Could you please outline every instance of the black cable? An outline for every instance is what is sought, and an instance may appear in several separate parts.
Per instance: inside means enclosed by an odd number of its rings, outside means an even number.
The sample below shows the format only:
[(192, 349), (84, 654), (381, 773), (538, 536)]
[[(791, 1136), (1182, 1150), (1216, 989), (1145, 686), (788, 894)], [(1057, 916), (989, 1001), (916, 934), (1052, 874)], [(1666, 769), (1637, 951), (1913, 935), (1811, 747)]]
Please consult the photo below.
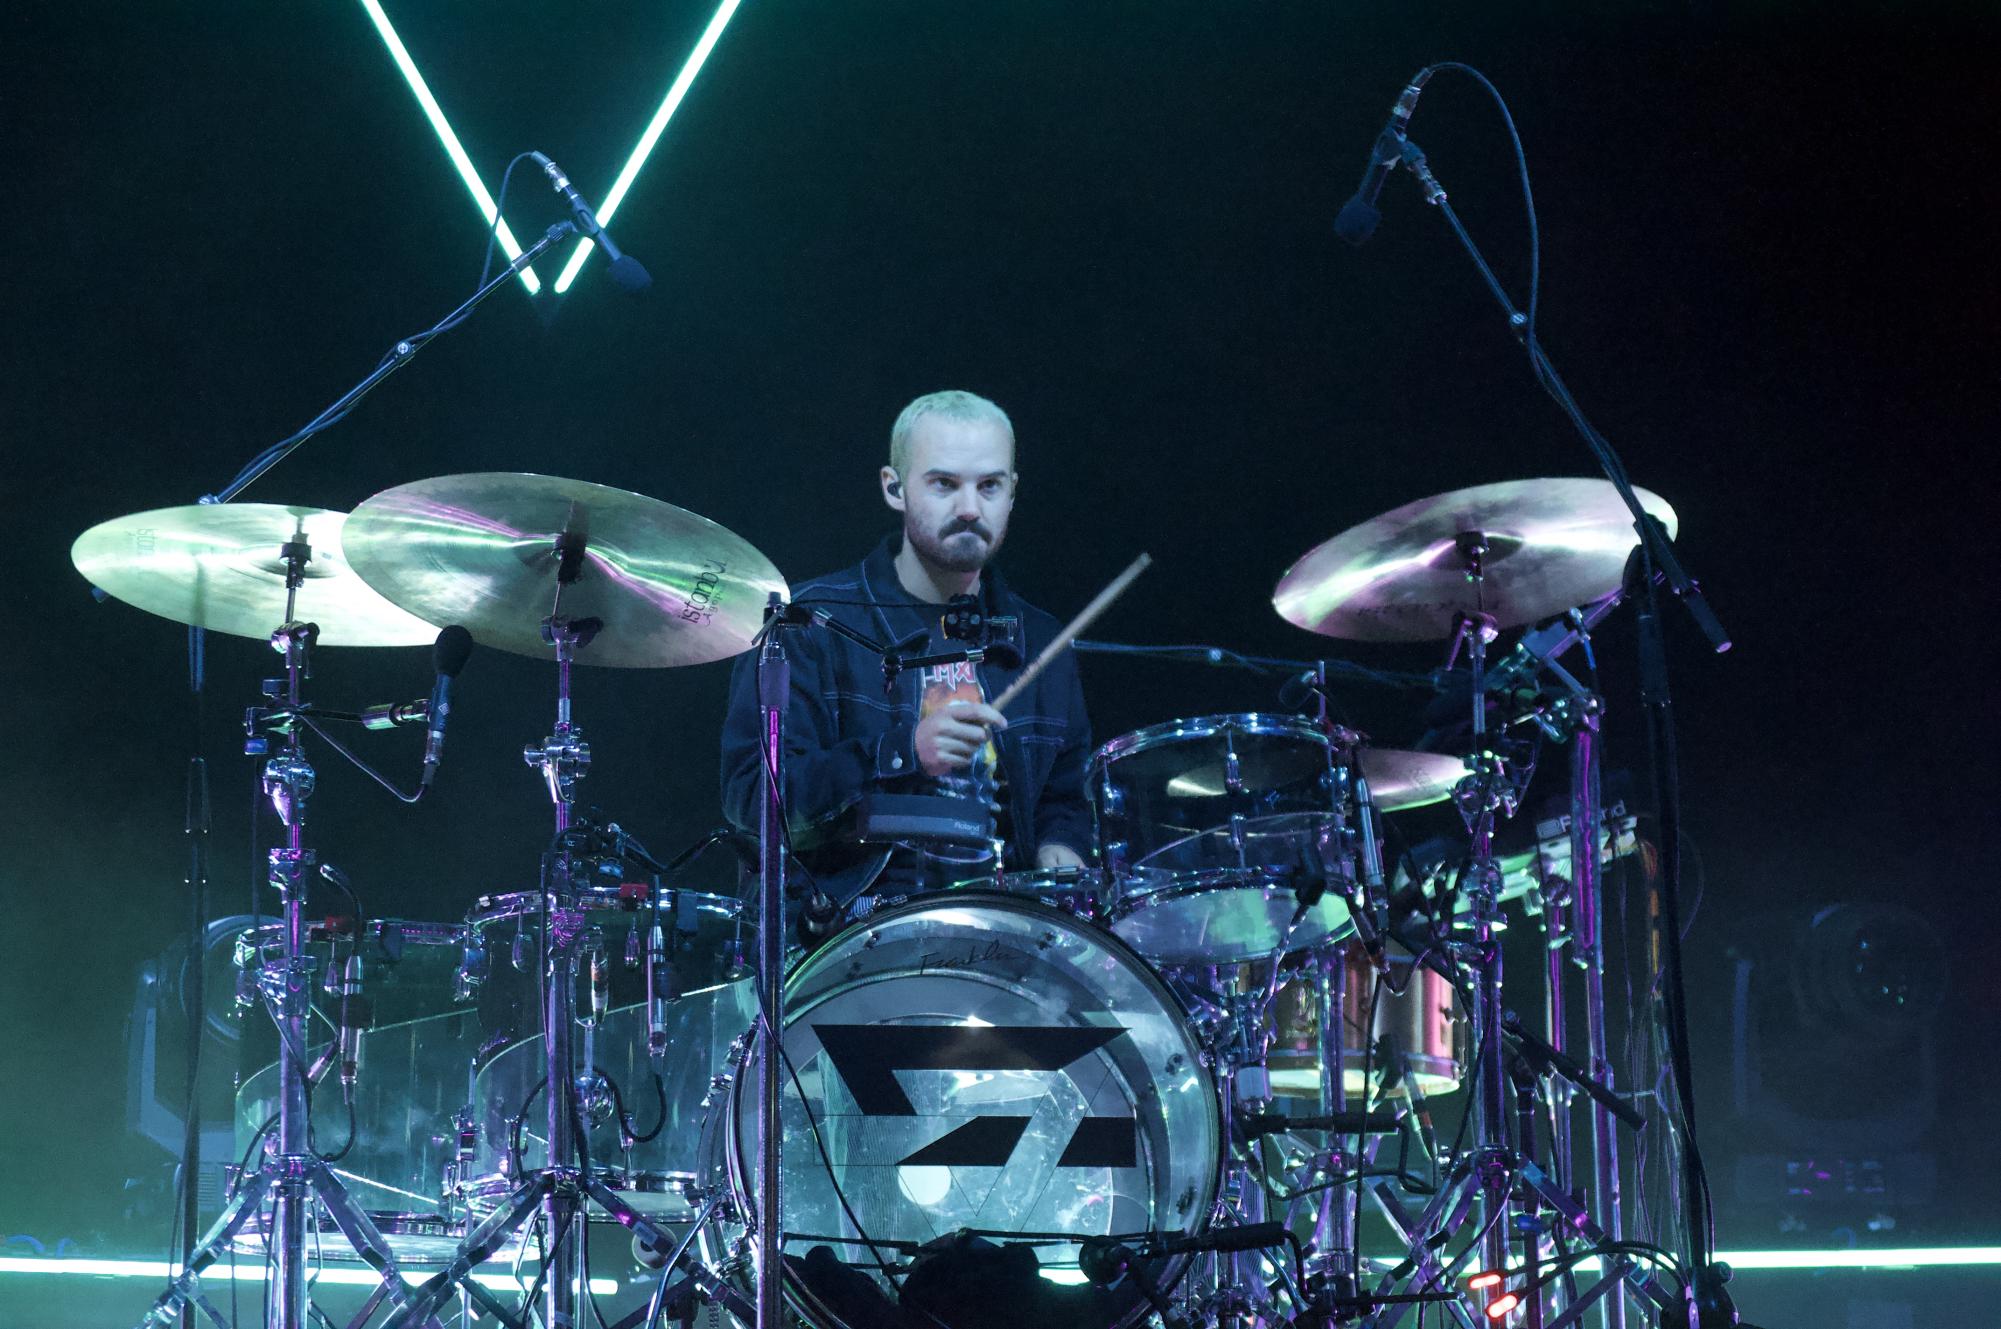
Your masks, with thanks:
[[(1384, 977), (1372, 968), (1370, 972), (1373, 976), (1366, 1018), (1361, 1026), (1363, 1047), (1361, 1096), (1364, 1116), (1371, 1110), (1372, 1062), (1375, 1049), (1375, 1029)], [(1361, 1230), (1363, 1214), (1363, 1187), (1357, 1185), (1352, 1202), (1350, 1273), (1356, 1287), (1362, 1282)], [(1358, 1127), (1355, 1137), (1355, 1158), (1359, 1166), (1364, 1160), (1367, 1140), (1366, 1132)], [(1337, 1035), (1345, 1040), (1348, 1031), (1339, 1029)]]
[(325, 729), (307, 711), (296, 712), (296, 718), (335, 752), (404, 804), (416, 804), (423, 796), (426, 787), (421, 786), (413, 793), (404, 793)]

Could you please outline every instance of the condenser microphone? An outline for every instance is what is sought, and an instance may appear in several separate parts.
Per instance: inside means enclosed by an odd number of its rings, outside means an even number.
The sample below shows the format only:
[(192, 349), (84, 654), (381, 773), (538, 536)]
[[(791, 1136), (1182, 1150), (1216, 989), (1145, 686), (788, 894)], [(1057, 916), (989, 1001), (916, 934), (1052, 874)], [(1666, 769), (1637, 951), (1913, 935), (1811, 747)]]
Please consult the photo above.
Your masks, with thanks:
[(1396, 100), (1385, 126), (1372, 145), (1364, 175), (1356, 192), (1342, 207), (1334, 223), (1336, 235), (1351, 245), (1360, 246), (1370, 239), (1382, 217), (1376, 203), (1385, 182), (1405, 155), (1407, 128), (1422, 89), (1433, 71), (1428, 67), (1418, 72)]
[(579, 231), (602, 247), (609, 261), (609, 273), (622, 289), (632, 292), (643, 291), (653, 283), (650, 274), (637, 260), (622, 252), (586, 202), (574, 187), (561, 167), (541, 152), (530, 152), (529, 157), (542, 167), (554, 188), (569, 203)]
[(433, 785), (441, 759), (446, 725), (450, 712), (450, 694), (452, 683), (467, 661), (475, 643), (467, 629), (458, 625), (450, 625), (441, 630), (434, 644), (434, 665), (436, 676), (427, 711), (428, 726), (421, 781), (422, 789)]
[(361, 1034), (373, 1021), (367, 998), (362, 995), (361, 961), (358, 955), (350, 954), (345, 960), (341, 976), (338, 1037), (338, 1074), (344, 1100), (351, 1104), (361, 1058)]

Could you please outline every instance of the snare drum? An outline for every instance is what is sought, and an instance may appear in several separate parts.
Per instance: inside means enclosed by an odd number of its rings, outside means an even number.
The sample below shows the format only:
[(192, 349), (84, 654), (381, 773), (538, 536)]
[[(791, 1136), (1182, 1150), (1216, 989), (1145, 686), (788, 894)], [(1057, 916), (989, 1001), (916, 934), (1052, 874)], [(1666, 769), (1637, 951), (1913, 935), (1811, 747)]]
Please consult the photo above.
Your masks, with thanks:
[[(1364, 1061), (1368, 1062), (1371, 1094), (1382, 1084), (1391, 1047), (1406, 1059), (1409, 1074), (1427, 1097), (1454, 1091), (1461, 1083), (1461, 1023), (1449, 981), (1431, 969), (1418, 967), (1413, 974), (1410, 956), (1390, 956), (1391, 977), (1401, 996), (1386, 985), (1377, 990), (1377, 974), (1359, 943), (1342, 948), (1340, 973), (1344, 983), (1343, 1079), (1348, 1095), (1359, 1096), (1364, 1092)], [(1276, 1037), (1267, 1059), (1273, 1093), (1286, 1096), (1317, 1097), (1320, 1088), (1322, 1010), (1311, 958), (1281, 983), (1272, 1011)], [(1372, 999), (1375, 1006), (1373, 1028), (1369, 1021)]]
[[(736, 899), (687, 891), (665, 891), (659, 911), (676, 993), (665, 1005), (668, 1047), (657, 1090), (648, 1050), (648, 1012), (643, 1000), (645, 945), (654, 915), (642, 889), (593, 887), (580, 892), (575, 920), (584, 936), (576, 945), (598, 949), (611, 969), (610, 1011), (600, 1023), (572, 1035), (584, 1084), (585, 1140), (594, 1173), (635, 1209), (668, 1220), (688, 1217), (710, 1077), (725, 1067), (730, 1043), (750, 1027), (757, 1001), (743, 958), (754, 934)], [(471, 1116), (476, 1132), (473, 1155), (462, 1181), (463, 1201), (477, 1217), (490, 1213), (521, 1180), (521, 1171), (547, 1167), (544, 1038), (538, 1031), (508, 1043), (482, 1062), (473, 1078)], [(467, 921), (470, 933), (487, 958), (488, 981), (532, 990), (546, 897), (532, 892), (482, 898)], [(621, 1106), (639, 1135), (659, 1130), (654, 1139), (626, 1148), (618, 1117)], [(525, 951), (528, 968), (521, 974), (513, 957)]]
[[(901, 1251), (970, 1229), (1034, 1239), (1048, 1234), (1195, 1233), (1209, 1221), (1223, 1148), (1217, 1095), (1181, 1004), (1143, 960), (1115, 938), (1033, 899), (969, 891), (910, 900), (856, 922), (799, 962), (785, 982), (782, 1227), (787, 1236), (787, 1297), (795, 1313), (816, 1329), (872, 1323), (865, 1302), (894, 1295), (862, 1239)], [(1025, 1324), (1059, 1322), (1111, 1329), (1144, 1320), (1151, 1308), (1129, 1278), (1109, 1289), (1061, 1286), (1037, 1273), (1076, 1280), (1080, 1247), (1073, 1239), (997, 1252), (965, 1249), (919, 1256), (902, 1285), (946, 1329), (968, 1321), (955, 1298), (972, 1299), (984, 1324), (1001, 1302)], [(720, 1095), (705, 1148), (706, 1175), (742, 1215), (754, 1213), (758, 1160), (757, 1043), (737, 1057), (733, 1086)], [(1149, 1275), (1164, 1291), (1180, 1275), (1186, 1256), (1150, 1264)], [(746, 1234), (739, 1218), (722, 1217), (710, 1235), (727, 1248)]]
[(1111, 929), (1149, 958), (1168, 965), (1236, 963), (1315, 945), (1347, 933), (1351, 925), (1339, 888), (1354, 878), (1345, 814), (1346, 777), (1325, 734), (1298, 717), (1250, 713), (1168, 722), (1121, 737), (1098, 749), (1089, 771), (1099, 837), (1111, 882)]
[[(459, 925), (383, 919), (369, 922), (355, 941), (364, 996), (372, 1010), (372, 1024), (360, 1037), (351, 1147), (330, 1168), (379, 1230), (399, 1262), (410, 1266), (442, 1262), (452, 1253), (464, 1230), (445, 1202), (445, 1177), (457, 1151), (455, 1118), (465, 1103), (468, 1065), (481, 1037), (477, 1012), (453, 1006), (466, 929)], [(318, 923), (308, 931), (307, 952), (315, 959), (315, 985), (309, 1037), (316, 1042), (333, 1036), (341, 998), (323, 986), (335, 954), (346, 957), (347, 934)], [(236, 1096), (235, 1125), (239, 1153), (277, 1111), (280, 1066), (275, 1062), (247, 1078)], [(312, 1098), (315, 1147), (324, 1153), (340, 1149), (349, 1128), (335, 1077), (329, 1076)], [(261, 963), (284, 956), (283, 923), (271, 922), (245, 931), (236, 942), (236, 961), (248, 978)], [(307, 1218), (313, 1249), (331, 1260), (360, 1258), (316, 1204)], [(231, 1243), (240, 1252), (261, 1254), (266, 1246), (265, 1216), (259, 1213)]]

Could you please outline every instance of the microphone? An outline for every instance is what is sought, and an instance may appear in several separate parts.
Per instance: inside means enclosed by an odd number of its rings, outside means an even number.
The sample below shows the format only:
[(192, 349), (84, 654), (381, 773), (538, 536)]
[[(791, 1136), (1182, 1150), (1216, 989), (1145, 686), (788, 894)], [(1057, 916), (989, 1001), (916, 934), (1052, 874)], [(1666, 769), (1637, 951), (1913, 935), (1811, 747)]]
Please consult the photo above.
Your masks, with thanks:
[(668, 1046), (667, 1016), (669, 1003), (679, 996), (678, 977), (669, 959), (663, 928), (657, 923), (651, 927), (648, 938), (646, 981), (648, 1014), (647, 1048), (648, 1058), (657, 1063), (665, 1056)]
[(1364, 175), (1356, 192), (1340, 209), (1334, 224), (1336, 235), (1351, 245), (1360, 246), (1370, 239), (1382, 217), (1376, 203), (1385, 182), (1405, 155), (1407, 127), (1423, 87), (1431, 75), (1431, 67), (1418, 72), (1396, 100), (1386, 124), (1372, 146)]
[(344, 1100), (351, 1105), (361, 1057), (361, 1034), (373, 1020), (369, 1001), (362, 994), (361, 961), (358, 955), (350, 954), (344, 963), (341, 977), (338, 1037), (338, 1072)]
[(1289, 676), (1281, 685), (1278, 692), (1278, 703), (1289, 712), (1301, 709), (1318, 690), (1318, 670), (1310, 669), (1301, 673)]
[(360, 713), (360, 721), (365, 728), (372, 730), (384, 730), (402, 726), (426, 723), (429, 718), (429, 704), (427, 700), (415, 700), (410, 702), (376, 704), (365, 707)]
[(841, 911), (839, 905), (814, 883), (809, 889), (802, 902), (797, 929), (801, 941), (811, 947), (826, 938), (834, 929)]
[(601, 245), (610, 263), (609, 271), (614, 281), (627, 292), (642, 292), (652, 284), (650, 274), (637, 260), (623, 253), (600, 223), (590, 207), (573, 186), (564, 171), (546, 155), (539, 152), (530, 152), (529, 157), (538, 163), (548, 176), (554, 189), (566, 199), (570, 206), (580, 232)]
[(467, 629), (459, 625), (450, 625), (441, 630), (434, 644), (434, 665), (436, 677), (427, 710), (428, 728), (420, 788), (429, 788), (434, 782), (442, 754), (445, 729), (450, 713), (450, 692), (452, 682), (467, 662), (474, 645), (473, 639)]

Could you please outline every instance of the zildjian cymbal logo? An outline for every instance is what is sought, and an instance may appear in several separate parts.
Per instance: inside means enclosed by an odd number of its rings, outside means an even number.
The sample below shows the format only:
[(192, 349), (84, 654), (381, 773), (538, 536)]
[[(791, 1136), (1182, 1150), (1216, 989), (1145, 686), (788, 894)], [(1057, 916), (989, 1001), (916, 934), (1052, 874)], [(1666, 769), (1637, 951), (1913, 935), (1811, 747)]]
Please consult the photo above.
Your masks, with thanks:
[[(987, 1026), (920, 1026), (814, 1024), (814, 1033), (863, 1115), (885, 1117), (915, 1117), (918, 1111), (897, 1081), (898, 1071), (1060, 1071), (1126, 1032), (1122, 1027)], [(1024, 1115), (976, 1116), (899, 1160), (899, 1166), (1005, 1167), (1032, 1119)], [(1055, 1166), (1060, 1167), (1129, 1168), (1137, 1165), (1136, 1126), (1132, 1117), (1084, 1116), (1077, 1123)]]

